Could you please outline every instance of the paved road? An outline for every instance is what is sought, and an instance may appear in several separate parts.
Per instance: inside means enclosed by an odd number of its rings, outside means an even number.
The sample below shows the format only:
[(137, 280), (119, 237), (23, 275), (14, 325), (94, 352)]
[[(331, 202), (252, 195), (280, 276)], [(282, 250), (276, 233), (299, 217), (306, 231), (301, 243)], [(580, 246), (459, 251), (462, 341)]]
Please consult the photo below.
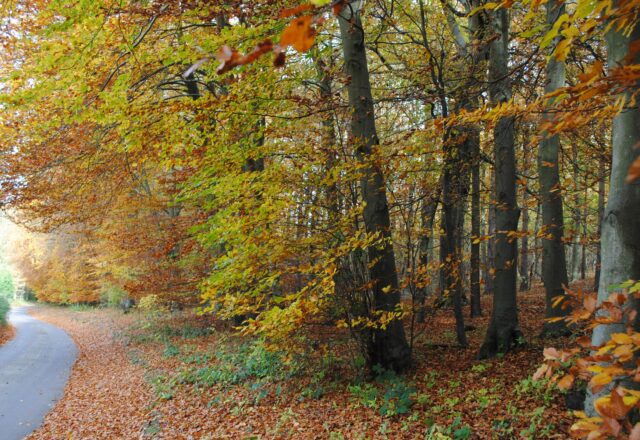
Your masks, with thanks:
[(0, 440), (20, 440), (38, 427), (46, 414), (61, 396), (70, 373), (71, 367), (77, 355), (76, 347), (70, 337), (61, 329), (33, 318), (27, 314), (27, 307), (13, 308), (9, 315), (10, 322), (16, 329), (16, 335), (13, 340), (0, 347)]

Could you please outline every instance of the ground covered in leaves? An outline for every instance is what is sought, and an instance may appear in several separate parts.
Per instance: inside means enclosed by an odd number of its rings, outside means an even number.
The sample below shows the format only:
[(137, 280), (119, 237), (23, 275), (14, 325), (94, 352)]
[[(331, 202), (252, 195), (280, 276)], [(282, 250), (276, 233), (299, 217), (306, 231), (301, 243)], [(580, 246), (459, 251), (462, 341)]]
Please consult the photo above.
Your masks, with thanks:
[(127, 356), (127, 350), (118, 337), (119, 330), (133, 324), (132, 318), (123, 316), (115, 310), (84, 310), (78, 308), (46, 307), (40, 306), (29, 311), (35, 317), (65, 329), (78, 346), (78, 355), (63, 397), (46, 417), (43, 425), (31, 435), (28, 439), (134, 439), (139, 438), (148, 413), (148, 406), (154, 399), (144, 378), (144, 368), (131, 362)]
[[(415, 368), (403, 377), (379, 370), (374, 381), (361, 376), (363, 362), (353, 341), (330, 325), (310, 329), (303, 341), (290, 341), (290, 346), (308, 347), (293, 354), (269, 350), (263, 343), (235, 335), (228, 324), (216, 322), (191, 312), (122, 314), (116, 310), (39, 307), (33, 315), (66, 329), (79, 346), (80, 354), (64, 396), (31, 439), (80, 438), (216, 439), (220, 438), (257, 439), (287, 438), (308, 439), (536, 439), (567, 439), (572, 417), (566, 407), (564, 396), (543, 382), (532, 381), (531, 376), (541, 362), (543, 347), (549, 344), (537, 338), (543, 323), (544, 299), (541, 287), (519, 295), (521, 323), (528, 345), (501, 358), (485, 361), (475, 359), (488, 322), (488, 316), (470, 321), (469, 349), (456, 348), (451, 311), (441, 310), (414, 333)], [(552, 343), (558, 348), (570, 342), (566, 339)], [(486, 316), (490, 309), (490, 297), (484, 303)]]
[(4, 326), (0, 326), (0, 346), (4, 344), (13, 338), (15, 334), (15, 329), (10, 325), (6, 325)]

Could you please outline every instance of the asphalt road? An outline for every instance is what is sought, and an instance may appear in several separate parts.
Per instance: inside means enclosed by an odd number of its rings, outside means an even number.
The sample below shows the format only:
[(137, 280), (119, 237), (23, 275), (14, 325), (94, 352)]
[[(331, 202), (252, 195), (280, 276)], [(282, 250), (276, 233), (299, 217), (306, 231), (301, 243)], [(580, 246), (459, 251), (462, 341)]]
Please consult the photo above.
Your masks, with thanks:
[(0, 347), (0, 440), (15, 440), (24, 438), (41, 424), (45, 415), (62, 395), (74, 361), (77, 355), (77, 349), (70, 337), (61, 329), (33, 318), (27, 312), (27, 306), (10, 310), (9, 320), (16, 329), (16, 335), (13, 340)]

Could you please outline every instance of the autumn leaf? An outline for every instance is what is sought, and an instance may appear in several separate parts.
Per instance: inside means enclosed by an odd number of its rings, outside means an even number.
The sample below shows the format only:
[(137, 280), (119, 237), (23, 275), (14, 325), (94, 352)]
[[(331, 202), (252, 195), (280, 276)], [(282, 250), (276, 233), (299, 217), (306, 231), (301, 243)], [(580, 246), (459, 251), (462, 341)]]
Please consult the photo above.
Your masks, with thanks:
[(593, 391), (597, 392), (604, 387), (604, 386), (612, 381), (612, 376), (607, 373), (600, 373), (595, 376), (590, 380), (589, 384)]
[(639, 177), (640, 179), (640, 156), (634, 160), (629, 169), (628, 172), (627, 176), (625, 180), (626, 183), (631, 183), (635, 182)]
[(573, 375), (569, 374), (561, 378), (557, 383), (558, 388), (562, 390), (567, 390), (571, 388), (574, 382), (575, 378)]
[(283, 9), (280, 14), (280, 18), (284, 18), (294, 16), (306, 11), (314, 9), (314, 5), (310, 4), (303, 4), (293, 8)]
[(307, 52), (313, 45), (315, 40), (316, 32), (313, 26), (313, 20), (311, 16), (304, 16), (293, 20), (285, 29), (283, 32), (279, 43), (281, 47), (293, 46), (298, 52)]

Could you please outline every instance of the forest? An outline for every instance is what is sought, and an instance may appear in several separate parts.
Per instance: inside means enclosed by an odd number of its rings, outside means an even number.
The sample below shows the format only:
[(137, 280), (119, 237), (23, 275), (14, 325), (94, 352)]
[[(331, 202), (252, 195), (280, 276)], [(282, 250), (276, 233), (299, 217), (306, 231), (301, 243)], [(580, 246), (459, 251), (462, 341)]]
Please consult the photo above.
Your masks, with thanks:
[[(2, 258), (38, 302), (35, 314), (67, 330), (84, 353), (92, 344), (80, 342), (98, 321), (115, 328), (127, 355), (113, 376), (137, 375), (150, 403), (119, 410), (116, 423), (96, 437), (97, 422), (65, 424), (48, 415), (40, 438), (215, 438), (640, 439), (640, 149), (640, 0), (227, 0), (0, 0), (0, 209), (13, 225)], [(80, 380), (75, 366), (60, 409), (96, 416), (96, 404), (76, 390)]]

